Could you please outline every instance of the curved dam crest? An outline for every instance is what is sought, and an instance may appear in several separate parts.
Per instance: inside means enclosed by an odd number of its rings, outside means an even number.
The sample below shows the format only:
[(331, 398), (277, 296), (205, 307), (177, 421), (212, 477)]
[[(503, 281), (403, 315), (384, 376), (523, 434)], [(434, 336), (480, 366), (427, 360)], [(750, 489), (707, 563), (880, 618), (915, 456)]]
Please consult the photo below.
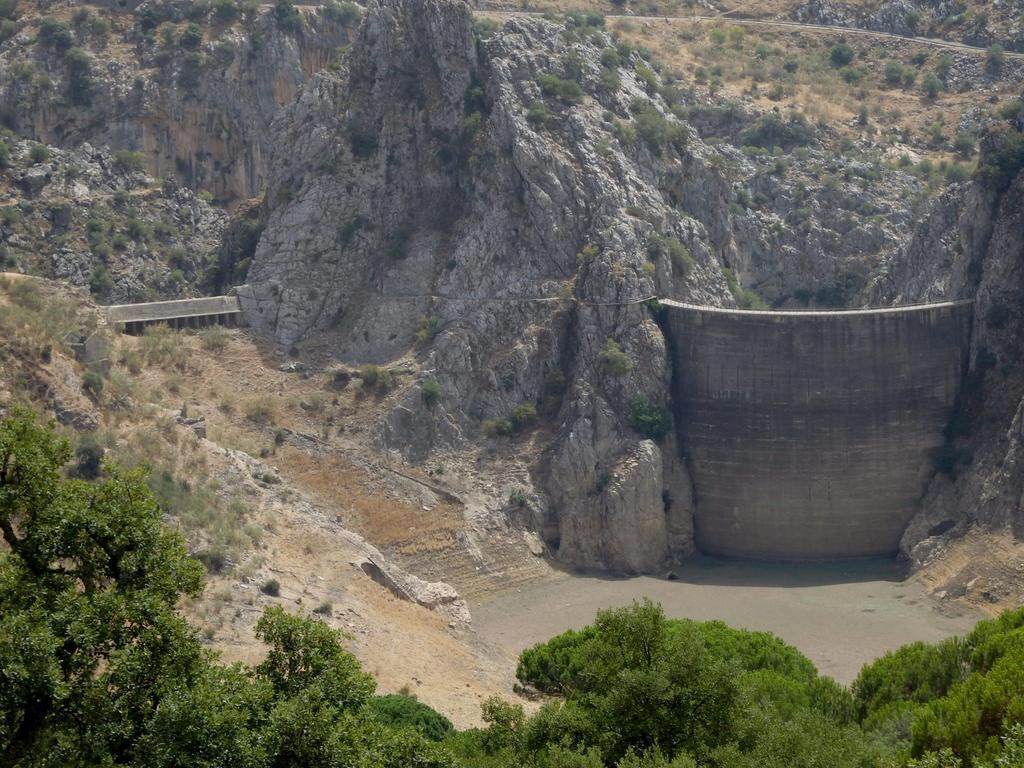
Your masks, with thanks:
[(694, 483), (695, 544), (702, 552), (722, 557), (783, 560), (821, 560), (895, 555), (904, 529), (916, 511), (925, 484), (932, 473), (931, 454), (944, 443), (943, 433), (954, 408), (968, 358), (973, 301), (863, 310), (809, 311), (770, 311), (709, 308), (665, 300), (674, 366), (673, 399), (676, 431)]

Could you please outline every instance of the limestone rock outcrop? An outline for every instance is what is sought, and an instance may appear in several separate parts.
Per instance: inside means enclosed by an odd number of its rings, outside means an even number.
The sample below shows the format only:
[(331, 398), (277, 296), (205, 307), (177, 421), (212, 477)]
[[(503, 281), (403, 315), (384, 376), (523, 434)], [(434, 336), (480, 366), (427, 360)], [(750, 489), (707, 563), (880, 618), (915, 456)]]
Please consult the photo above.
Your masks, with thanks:
[(217, 251), (228, 215), (170, 179), (159, 181), (117, 159), (111, 151), (85, 143), (72, 150), (47, 148), (45, 159), (31, 160), (32, 141), (14, 142), (9, 167), (0, 171), (0, 178), (24, 188), (30, 186), (33, 192), (4, 207), (0, 228), (0, 268), (53, 278), (67, 285), (90, 291), (100, 303), (123, 303), (189, 296), (204, 282), (207, 267)]
[[(259, 10), (227, 25), (197, 4), (159, 0), (147, 0), (130, 9), (121, 5), (108, 32), (101, 37), (90, 31), (89, 23), (71, 26), (71, 38), (88, 62), (76, 65), (68, 59), (63, 46), (46, 43), (37, 23), (26, 25), (19, 35), (0, 46), (0, 110), (6, 125), (19, 134), (46, 143), (70, 148), (85, 143), (142, 151), (150, 173), (211, 191), (218, 200), (242, 200), (262, 193), (270, 150), (270, 124), (281, 108), (292, 103), (301, 85), (315, 72), (330, 64), (347, 40), (347, 25), (326, 11), (310, 8), (299, 12), (298, 19), (283, 23), (272, 10)], [(197, 44), (180, 42), (173, 25), (193, 22), (206, 32)]]
[(936, 474), (925, 491), (918, 516), (908, 525), (900, 550), (916, 564), (924, 563), (943, 537), (958, 536), (973, 525), (1024, 534), (1024, 306), (1024, 177), (1017, 154), (1024, 113), (989, 132), (981, 144), (980, 171), (972, 182), (947, 192), (917, 229), (911, 242), (896, 258), (878, 287), (879, 297), (897, 302), (944, 298), (975, 298), (968, 373), (957, 410), (947, 429), (947, 443), (935, 458)]
[[(560, 559), (576, 566), (649, 573), (692, 550), (691, 490), (685, 462), (671, 435), (650, 441), (635, 414), (667, 412), (672, 371), (656, 307), (646, 300), (659, 295), (714, 306), (735, 304), (735, 280), (763, 291), (766, 299), (785, 302), (803, 286), (842, 279), (853, 270), (861, 280), (837, 301), (850, 301), (885, 255), (895, 249), (912, 214), (905, 200), (918, 183), (906, 174), (886, 171), (873, 182), (878, 215), (859, 224), (855, 214), (867, 173), (848, 160), (847, 181), (831, 183), (819, 202), (773, 172), (774, 159), (747, 155), (734, 146), (706, 144), (636, 51), (614, 66), (602, 64), (602, 53), (615, 44), (604, 31), (515, 17), (489, 37), (476, 33), (468, 5), (454, 0), (389, 0), (371, 5), (338, 72), (320, 72), (303, 88), (293, 108), (275, 122), (266, 221), (246, 283), (237, 290), (250, 324), (288, 346), (316, 334), (330, 334), (337, 357), (346, 364), (387, 363), (415, 351), (422, 377), (436, 379), (444, 395), (428, 408), (420, 387), (411, 387), (378, 429), (378, 445), (418, 462), (437, 449), (465, 446), (488, 424), (516, 426), (517, 408), (534, 408), (552, 436), (532, 472), (543, 502), (531, 521)], [(818, 157), (811, 126), (785, 126), (804, 138), (807, 157)], [(759, 209), (737, 203), (750, 188), (759, 194)], [(760, 128), (775, 130), (781, 117), (769, 116)]]
[[(343, 361), (385, 362), (406, 352), (426, 324), (437, 330), (424, 352), (424, 366), (440, 382), (446, 396), (434, 409), (425, 408), (416, 388), (381, 427), (382, 444), (414, 458), (478, 435), (483, 421), (505, 419), (521, 403), (536, 403), (557, 434), (535, 472), (550, 501), (536, 526), (555, 531), (546, 543), (574, 565), (649, 572), (687, 549), (687, 522), (672, 521), (673, 550), (665, 510), (668, 485), (687, 488), (683, 463), (661, 457), (672, 445), (643, 440), (628, 423), (631, 404), (638, 399), (664, 405), (670, 376), (664, 338), (644, 300), (656, 294), (686, 296), (716, 304), (731, 300), (704, 223), (670, 207), (660, 187), (687, 186), (694, 195), (715, 188), (723, 206), (728, 193), (706, 162), (707, 149), (698, 143), (684, 155), (696, 171), (682, 182), (678, 149), (666, 146), (661, 162), (646, 147), (613, 144), (605, 109), (628, 118), (630, 100), (648, 97), (633, 75), (624, 70), (622, 91), (590, 97), (577, 107), (549, 98), (544, 126), (526, 117), (531, 105), (545, 101), (541, 77), (564, 70), (567, 55), (581, 62), (585, 91), (595, 92), (600, 48), (588, 43), (567, 43), (560, 27), (538, 20), (516, 19), (487, 41), (475, 37), (468, 8), (462, 3), (395, 1), (372, 9), (357, 37), (347, 73), (319, 75), (304, 91), (291, 118), (278, 124), (290, 153), (275, 157), (273, 188), (288, 187), (287, 198), (271, 197), (268, 223), (246, 285), (238, 290), (251, 322), (289, 344), (316, 330), (336, 329)], [(651, 245), (660, 232), (687, 245), (696, 262), (686, 277)], [(611, 338), (631, 361), (625, 373), (603, 375), (600, 351)]]

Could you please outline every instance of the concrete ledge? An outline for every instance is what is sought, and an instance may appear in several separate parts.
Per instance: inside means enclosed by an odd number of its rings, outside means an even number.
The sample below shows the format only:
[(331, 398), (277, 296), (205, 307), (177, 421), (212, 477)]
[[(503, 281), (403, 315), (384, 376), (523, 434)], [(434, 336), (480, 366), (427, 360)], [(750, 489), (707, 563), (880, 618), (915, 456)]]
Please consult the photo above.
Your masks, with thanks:
[(232, 295), (191, 299), (107, 306), (105, 311), (108, 322), (119, 323), (154, 322), (188, 318), (196, 318), (217, 315), (231, 315), (240, 313), (241, 309), (237, 297)]

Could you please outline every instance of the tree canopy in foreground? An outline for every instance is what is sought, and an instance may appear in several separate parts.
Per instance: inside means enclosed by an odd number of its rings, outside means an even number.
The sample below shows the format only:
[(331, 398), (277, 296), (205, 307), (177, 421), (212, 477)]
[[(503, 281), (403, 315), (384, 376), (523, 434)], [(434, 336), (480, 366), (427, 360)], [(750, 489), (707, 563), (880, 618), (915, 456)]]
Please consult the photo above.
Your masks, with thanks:
[(802, 654), (768, 633), (735, 630), (719, 622), (671, 620), (649, 600), (598, 613), (593, 625), (555, 637), (522, 653), (516, 677), (545, 701), (529, 718), (521, 705), (491, 698), (483, 706), (484, 727), (456, 733), (447, 719), (409, 696), (375, 696), (375, 682), (344, 647), (342, 635), (319, 620), (268, 608), (256, 626), (269, 651), (258, 666), (222, 666), (175, 609), (180, 598), (202, 591), (202, 566), (187, 553), (180, 536), (161, 524), (162, 513), (145, 481), (145, 473), (106, 466), (94, 483), (68, 477), (65, 468), (73, 457), (67, 441), (24, 410), (0, 421), (0, 528), (6, 547), (0, 554), (0, 765), (16, 767), (375, 768), (698, 768), (1021, 768), (1024, 764), (1024, 608), (981, 623), (965, 638), (907, 645), (867, 665), (849, 690), (820, 675)]

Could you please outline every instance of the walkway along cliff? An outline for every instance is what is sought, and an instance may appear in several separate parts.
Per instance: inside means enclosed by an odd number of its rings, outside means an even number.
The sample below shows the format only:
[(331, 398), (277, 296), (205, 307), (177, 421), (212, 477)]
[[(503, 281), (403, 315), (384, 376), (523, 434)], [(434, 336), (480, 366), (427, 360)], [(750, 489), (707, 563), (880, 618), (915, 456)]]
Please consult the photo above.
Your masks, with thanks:
[(845, 558), (895, 555), (903, 530), (915, 512), (932, 469), (930, 456), (944, 443), (943, 432), (954, 407), (968, 356), (972, 303), (966, 301), (873, 310), (823, 311), (744, 311), (693, 306), (665, 300), (675, 372), (673, 399), (677, 433), (691, 473), (695, 494), (695, 538), (698, 549), (709, 554), (728, 557), (794, 560)]

